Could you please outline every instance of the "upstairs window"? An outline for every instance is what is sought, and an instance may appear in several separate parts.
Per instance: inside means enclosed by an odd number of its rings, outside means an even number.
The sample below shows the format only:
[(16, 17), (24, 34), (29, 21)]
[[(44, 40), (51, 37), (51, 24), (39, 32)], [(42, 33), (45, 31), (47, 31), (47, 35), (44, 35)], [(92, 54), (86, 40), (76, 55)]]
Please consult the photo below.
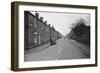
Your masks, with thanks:
[(37, 28), (37, 21), (35, 17), (34, 20), (34, 28)]

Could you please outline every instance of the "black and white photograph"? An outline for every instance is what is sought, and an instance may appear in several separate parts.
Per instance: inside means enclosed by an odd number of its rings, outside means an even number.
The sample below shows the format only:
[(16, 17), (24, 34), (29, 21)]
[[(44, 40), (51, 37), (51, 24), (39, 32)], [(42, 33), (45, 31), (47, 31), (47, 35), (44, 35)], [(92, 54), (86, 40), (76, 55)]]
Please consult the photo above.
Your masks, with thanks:
[(91, 29), (90, 20), (90, 14), (88, 13), (80, 13), (62, 12), (44, 11), (24, 11), (24, 38), (25, 55), (24, 60), (27, 61), (37, 61), (54, 60), (60, 60), (77, 59), (83, 59), (90, 58), (90, 27)]
[(95, 6), (72, 5), (62, 4), (56, 4), (42, 3), (22, 2), (13, 2), (11, 11), (12, 13), (11, 18), (12, 16), (11, 30), (12, 38), (11, 60), (11, 64), (12, 70), (16, 71), (35, 70), (51, 69), (64, 68), (84, 67), (95, 66), (97, 66), (97, 7)]

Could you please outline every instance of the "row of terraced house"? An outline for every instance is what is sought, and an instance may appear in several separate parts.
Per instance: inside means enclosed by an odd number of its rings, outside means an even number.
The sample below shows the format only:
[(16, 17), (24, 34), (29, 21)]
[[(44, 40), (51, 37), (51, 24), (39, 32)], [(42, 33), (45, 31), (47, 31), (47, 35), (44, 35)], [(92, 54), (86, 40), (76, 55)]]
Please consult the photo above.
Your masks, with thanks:
[(55, 30), (54, 26), (51, 26), (51, 24), (47, 24), (47, 21), (45, 21), (44, 22), (43, 17), (39, 17), (39, 13), (37, 12), (34, 13), (36, 14), (32, 14), (32, 13), (28, 11), (24, 11), (24, 24), (25, 24), (24, 28), (24, 32), (25, 38), (24, 37), (25, 43), (24, 42), (25, 46), (25, 49), (28, 49), (36, 47), (42, 45), (49, 43), (52, 45), (52, 44), (57, 42), (55, 41), (63, 36), (56, 30)]

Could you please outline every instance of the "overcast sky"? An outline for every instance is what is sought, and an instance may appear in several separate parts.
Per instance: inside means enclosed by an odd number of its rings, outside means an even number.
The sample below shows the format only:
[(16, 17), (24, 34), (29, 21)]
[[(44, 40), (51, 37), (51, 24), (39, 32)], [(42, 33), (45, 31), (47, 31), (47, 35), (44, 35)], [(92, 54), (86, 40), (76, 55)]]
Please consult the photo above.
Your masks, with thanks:
[[(43, 17), (44, 18), (43, 21), (47, 20), (47, 24), (50, 24), (54, 26), (57, 31), (58, 31), (63, 35), (64, 35), (68, 34), (71, 30), (71, 28), (70, 28), (72, 23), (74, 23), (78, 21), (78, 20), (82, 18), (83, 19), (87, 22), (86, 25), (90, 25), (90, 15), (89, 14), (85, 14), (73, 13), (66, 13), (52, 12), (37, 12), (39, 13), (39, 17)], [(34, 15), (34, 12), (30, 12), (33, 13)]]

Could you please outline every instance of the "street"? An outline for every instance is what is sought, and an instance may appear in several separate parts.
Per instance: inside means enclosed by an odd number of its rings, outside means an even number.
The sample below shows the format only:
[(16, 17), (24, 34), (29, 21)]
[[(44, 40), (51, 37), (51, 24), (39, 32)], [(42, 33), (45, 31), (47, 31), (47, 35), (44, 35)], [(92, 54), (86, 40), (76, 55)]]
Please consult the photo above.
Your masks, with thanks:
[(31, 53), (25, 53), (24, 60), (27, 61), (37, 61), (52, 60), (60, 60), (75, 59), (79, 59), (90, 58), (90, 50), (89, 46), (86, 45), (78, 42), (77, 41), (66, 38), (62, 38), (56, 41), (58, 42), (54, 45), (52, 45), (48, 47), (47, 48), (42, 50), (38, 52), (34, 52), (33, 50), (33, 53), (31, 49), (30, 52)]

